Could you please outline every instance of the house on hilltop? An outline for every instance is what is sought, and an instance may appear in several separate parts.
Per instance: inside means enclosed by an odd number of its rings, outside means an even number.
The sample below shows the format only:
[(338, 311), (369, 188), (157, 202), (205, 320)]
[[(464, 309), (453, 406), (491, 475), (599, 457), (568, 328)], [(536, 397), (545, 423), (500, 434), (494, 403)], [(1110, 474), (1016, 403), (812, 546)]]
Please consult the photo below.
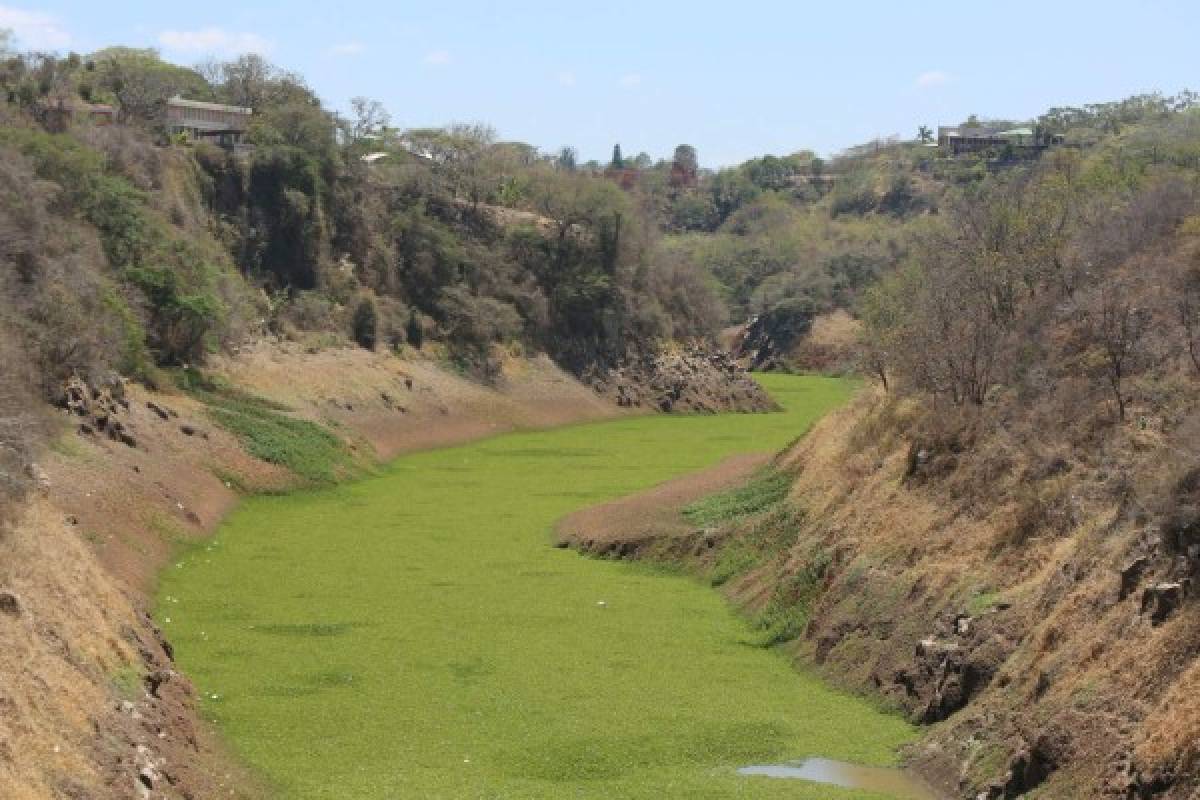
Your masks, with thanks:
[(989, 127), (939, 126), (937, 145), (953, 154), (986, 152), (1010, 149), (1015, 151), (1033, 153), (1062, 142), (1062, 136), (1043, 134), (1030, 127), (1007, 129)]
[(61, 133), (74, 123), (83, 123), (101, 126), (114, 124), (116, 116), (115, 108), (111, 105), (87, 103), (77, 98), (64, 99), (60, 97), (57, 100), (45, 103), (41, 109), (42, 120), (48, 131)]
[(189, 100), (176, 96), (167, 100), (166, 119), (168, 131), (173, 135), (183, 134), (194, 140), (207, 140), (224, 147), (235, 148), (242, 144), (253, 113), (252, 108)]

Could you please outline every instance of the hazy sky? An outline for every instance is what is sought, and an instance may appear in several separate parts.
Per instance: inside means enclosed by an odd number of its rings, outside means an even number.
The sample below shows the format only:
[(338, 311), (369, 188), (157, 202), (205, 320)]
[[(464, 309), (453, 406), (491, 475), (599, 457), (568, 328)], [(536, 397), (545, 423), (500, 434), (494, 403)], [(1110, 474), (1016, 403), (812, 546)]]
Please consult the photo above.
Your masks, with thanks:
[(170, 60), (190, 65), (210, 55), (226, 58), (251, 49), (304, 76), (331, 107), (344, 109), (355, 94), (382, 100), (402, 128), (485, 120), (504, 138), (523, 140), (549, 150), (571, 143), (587, 158), (606, 159), (616, 141), (629, 156), (643, 150), (666, 157), (680, 141), (695, 145), (705, 166), (728, 164), (768, 152), (780, 154), (811, 147), (824, 155), (877, 136), (913, 135), (918, 124), (956, 123), (970, 113), (1026, 119), (1050, 106), (1116, 99), (1138, 92), (1200, 87), (1200, 0), (989, 2), (661, 2), (465, 1), (412, 3), (380, 0), (330, 0), (165, 2), (161, 0), (2, 0), (0, 28), (12, 28), (25, 48), (88, 51), (112, 44), (156, 47)]

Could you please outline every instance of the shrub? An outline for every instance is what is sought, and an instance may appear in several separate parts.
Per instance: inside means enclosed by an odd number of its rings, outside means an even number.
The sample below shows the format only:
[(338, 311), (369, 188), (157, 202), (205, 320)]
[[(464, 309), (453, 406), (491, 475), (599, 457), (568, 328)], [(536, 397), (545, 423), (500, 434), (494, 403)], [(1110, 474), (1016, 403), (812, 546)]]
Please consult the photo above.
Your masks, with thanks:
[(126, 271), (126, 279), (145, 295), (151, 324), (151, 342), (161, 364), (168, 365), (184, 364), (201, 360), (206, 350), (208, 338), (219, 324), (224, 311), (220, 302), (212, 293), (203, 290), (190, 292), (181, 287), (177, 270), (165, 267), (139, 267)]
[(10, 522), (21, 499), (30, 486), (32, 465), (35, 452), (48, 430), (42, 418), (33, 411), (37, 403), (29, 390), (32, 369), (9, 332), (0, 328), (0, 361), (4, 366), (0, 371), (0, 527)]
[(369, 350), (374, 350), (377, 342), (379, 325), (377, 308), (374, 299), (368, 295), (364, 295), (359, 301), (353, 313), (351, 324), (352, 337), (359, 346)]

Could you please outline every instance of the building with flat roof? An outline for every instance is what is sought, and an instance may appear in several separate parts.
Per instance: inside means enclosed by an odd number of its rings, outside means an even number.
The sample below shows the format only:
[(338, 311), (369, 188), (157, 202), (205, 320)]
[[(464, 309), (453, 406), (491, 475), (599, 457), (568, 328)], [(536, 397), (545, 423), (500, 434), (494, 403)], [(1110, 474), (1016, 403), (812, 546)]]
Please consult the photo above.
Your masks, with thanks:
[(166, 121), (168, 130), (172, 135), (183, 134), (194, 140), (207, 140), (226, 147), (234, 147), (242, 143), (253, 113), (250, 108), (207, 102), (189, 100), (176, 96), (167, 100)]
[(1053, 144), (1060, 144), (1063, 137), (1040, 134), (1031, 127), (1021, 127), (1009, 129), (989, 127), (939, 126), (937, 144), (939, 148), (948, 149), (952, 154), (984, 152), (1009, 148), (1026, 151), (1043, 149)]

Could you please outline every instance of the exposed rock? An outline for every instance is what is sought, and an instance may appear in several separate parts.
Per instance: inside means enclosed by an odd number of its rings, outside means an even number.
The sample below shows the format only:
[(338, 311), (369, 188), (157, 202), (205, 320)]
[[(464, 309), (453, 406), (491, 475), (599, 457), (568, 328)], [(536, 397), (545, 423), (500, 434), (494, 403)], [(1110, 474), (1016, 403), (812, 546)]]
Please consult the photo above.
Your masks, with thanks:
[(815, 314), (809, 309), (791, 305), (785, 305), (764, 314), (756, 316), (748, 322), (737, 344), (735, 355), (738, 359), (748, 363), (752, 370), (769, 370), (786, 366), (785, 360), (794, 347), (810, 331)]
[(696, 347), (682, 353), (663, 353), (630, 360), (610, 370), (594, 372), (584, 378), (598, 393), (612, 398), (617, 405), (628, 408), (653, 408), (665, 412), (768, 411), (778, 407), (752, 378), (726, 354)]
[(7, 590), (0, 590), (0, 612), (13, 615), (19, 614), (21, 610), (21, 604), (19, 596), (12, 592)]
[(73, 375), (64, 382), (59, 399), (59, 405), (74, 415), (83, 418), (78, 427), (78, 433), (89, 436), (101, 431), (114, 441), (136, 448), (136, 439), (118, 416), (128, 412), (129, 405), (126, 399), (124, 382), (117, 375), (105, 373), (100, 379), (89, 384), (77, 375)]
[(1164, 621), (1176, 610), (1181, 606), (1190, 586), (1190, 581), (1157, 583), (1143, 590), (1140, 613), (1149, 616), (1152, 625), (1158, 625)]
[(1120, 570), (1120, 582), (1119, 599), (1123, 600), (1131, 594), (1138, 586), (1149, 562), (1147, 557), (1143, 556), (1134, 559)]

